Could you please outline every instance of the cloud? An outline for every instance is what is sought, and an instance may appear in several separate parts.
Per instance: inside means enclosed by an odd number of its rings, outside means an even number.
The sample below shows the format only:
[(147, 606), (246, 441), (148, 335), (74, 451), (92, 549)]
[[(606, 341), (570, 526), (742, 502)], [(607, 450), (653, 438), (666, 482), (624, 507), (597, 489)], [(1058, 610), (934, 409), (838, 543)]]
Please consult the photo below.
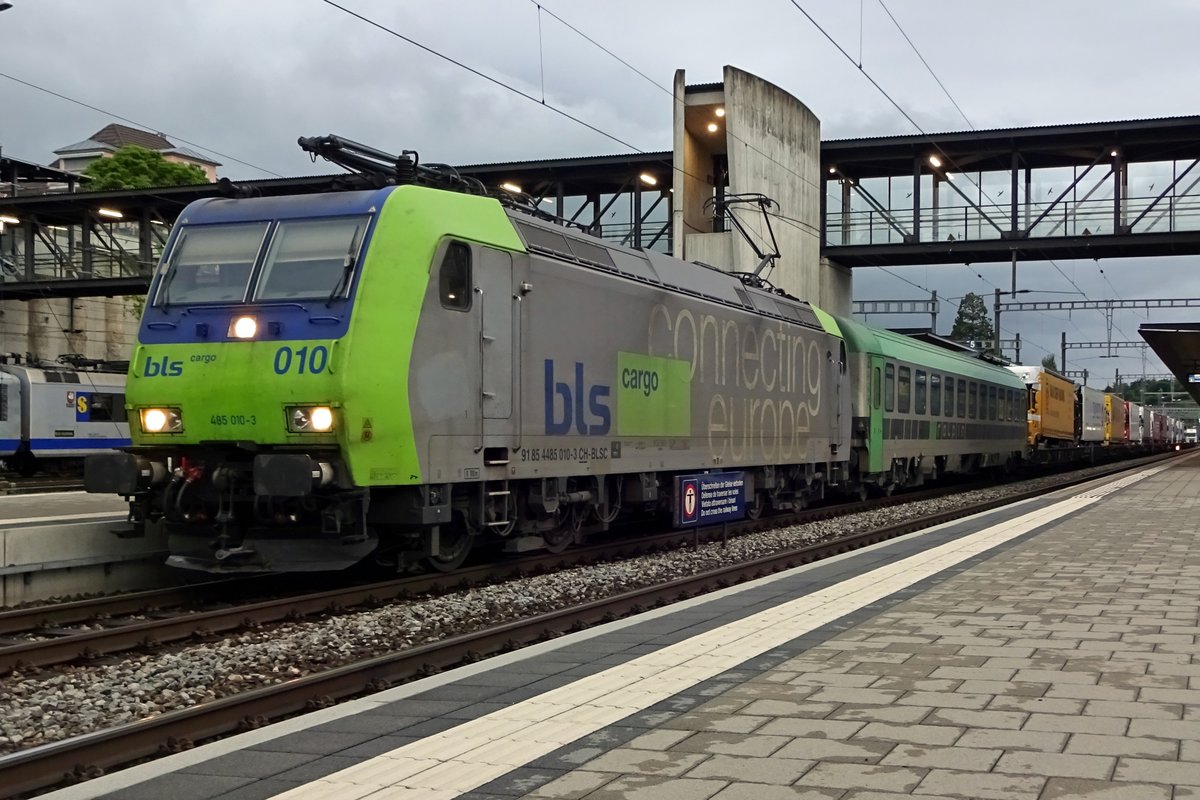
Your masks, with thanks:
[[(905, 118), (866, 77), (874, 79), (925, 131), (968, 130), (955, 102), (977, 129), (1192, 114), (1200, 67), (1193, 54), (1200, 7), (1184, 0), (1161, 0), (1138, 6), (1136, 26), (1112, 5), (1011, 0), (1001, 14), (983, 4), (888, 4), (917, 53), (877, 3), (804, 4), (816, 20), (853, 59), (852, 64), (790, 2), (752, 0), (731, 14), (727, 3), (699, 2), (686, 5), (615, 0), (590, 4), (521, 0), (447, 0), (438, 3), (344, 0), (346, 6), (536, 99), (532, 101), (317, 0), (259, 0), (255, 3), (131, 0), (115, 5), (59, 0), (18, 0), (0, 16), (0, 70), (102, 109), (100, 113), (0, 77), (0, 144), (8, 155), (48, 163), (55, 148), (84, 138), (119, 116), (224, 154), (222, 174), (238, 178), (337, 172), (329, 163), (310, 164), (295, 138), (334, 132), (386, 150), (417, 149), (424, 160), (464, 164), (623, 152), (625, 147), (542, 106), (541, 99), (643, 150), (670, 150), (672, 112), (668, 89), (677, 67), (694, 83), (719, 81), (725, 63), (750, 71), (794, 94), (820, 117), (825, 138), (905, 135), (914, 132)], [(1059, 264), (1090, 297), (1200, 295), (1200, 286), (1183, 260), (1157, 259), (1138, 262), (1102, 262)], [(1105, 339), (1106, 323), (1097, 311), (1069, 315), (1011, 314), (1003, 322), (1036, 346), (1055, 351), (1062, 329), (1072, 338)], [(898, 275), (949, 296), (1009, 286), (1008, 265), (895, 268)], [(857, 297), (921, 296), (913, 286), (876, 269), (856, 272)], [(1073, 291), (1070, 281), (1044, 262), (1021, 265), (1020, 285)], [(552, 11), (649, 77), (649, 81), (550, 16)], [(1138, 167), (1130, 184), (1143, 192), (1164, 170)], [(1131, 337), (1145, 317), (1121, 311), (1115, 323)], [(1196, 318), (1195, 311), (1151, 312), (1150, 319)], [(1122, 371), (1140, 366), (1140, 358), (1121, 358)], [(948, 97), (921, 61), (923, 56), (949, 92)], [(953, 311), (941, 317), (948, 330)]]

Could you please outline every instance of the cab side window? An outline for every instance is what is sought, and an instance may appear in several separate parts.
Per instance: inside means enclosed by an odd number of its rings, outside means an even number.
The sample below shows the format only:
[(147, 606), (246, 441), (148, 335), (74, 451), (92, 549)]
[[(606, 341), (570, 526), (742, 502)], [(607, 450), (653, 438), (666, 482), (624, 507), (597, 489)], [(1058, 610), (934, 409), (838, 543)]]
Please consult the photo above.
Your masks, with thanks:
[(893, 412), (895, 405), (895, 365), (888, 362), (885, 366), (885, 379), (884, 392), (885, 410), (889, 412)]
[(471, 278), (471, 255), (469, 246), (461, 242), (451, 242), (447, 248), (439, 272), (439, 287), (441, 303), (445, 308), (461, 311), (469, 311), (472, 301)]
[(103, 393), (91, 393), (87, 419), (91, 421), (103, 421), (126, 422), (128, 418), (124, 404), (125, 394)]

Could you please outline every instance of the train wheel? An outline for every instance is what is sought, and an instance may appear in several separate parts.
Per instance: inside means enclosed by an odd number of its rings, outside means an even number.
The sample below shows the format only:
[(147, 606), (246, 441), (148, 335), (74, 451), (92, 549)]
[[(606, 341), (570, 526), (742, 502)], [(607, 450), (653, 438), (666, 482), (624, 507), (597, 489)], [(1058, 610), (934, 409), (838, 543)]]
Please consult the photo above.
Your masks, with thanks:
[(766, 506), (766, 492), (756, 491), (752, 502), (747, 504), (746, 513), (748, 518), (752, 520), (756, 520), (760, 518)]
[(459, 568), (464, 562), (471, 551), (474, 538), (466, 525), (457, 519), (453, 523), (442, 527), (439, 533), (439, 552), (425, 560), (435, 570), (441, 572), (449, 572)]
[(39, 466), (37, 459), (30, 453), (26, 451), (22, 451), (17, 453), (6, 461), (7, 465), (23, 477), (30, 478), (38, 472)]
[(566, 550), (575, 540), (575, 531), (568, 518), (567, 523), (542, 535), (547, 549), (550, 553), (559, 554)]

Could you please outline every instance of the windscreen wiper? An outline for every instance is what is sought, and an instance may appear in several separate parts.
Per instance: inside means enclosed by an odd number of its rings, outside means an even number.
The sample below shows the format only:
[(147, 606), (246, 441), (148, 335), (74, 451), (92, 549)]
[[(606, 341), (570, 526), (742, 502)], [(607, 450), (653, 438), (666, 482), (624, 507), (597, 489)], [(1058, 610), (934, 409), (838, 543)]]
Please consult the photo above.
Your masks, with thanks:
[(169, 306), (169, 293), (171, 285), (177, 272), (173, 264), (165, 276), (162, 288), (159, 293), (161, 298), (157, 304), (166, 314)]
[(356, 226), (356, 228), (347, 252), (344, 257), (342, 270), (338, 280), (327, 299), (325, 304), (327, 308), (331, 306), (332, 302), (341, 290), (343, 286), (348, 284), (348, 279), (352, 272), (353, 266), (356, 260), (362, 226)]

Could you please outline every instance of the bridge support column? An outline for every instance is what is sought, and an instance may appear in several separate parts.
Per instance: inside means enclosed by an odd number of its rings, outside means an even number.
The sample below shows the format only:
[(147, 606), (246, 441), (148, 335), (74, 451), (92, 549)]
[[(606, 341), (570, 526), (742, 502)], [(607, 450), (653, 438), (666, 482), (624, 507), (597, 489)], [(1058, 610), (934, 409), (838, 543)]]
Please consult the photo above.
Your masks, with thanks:
[[(750, 272), (758, 265), (752, 247), (733, 230), (724, 230), (713, 218), (713, 200), (720, 195), (761, 193), (779, 204), (771, 210), (771, 224), (780, 255), (775, 268), (762, 276), (788, 293), (840, 315), (850, 313), (850, 272), (821, 258), (822, 202), (824, 182), (820, 164), (820, 121), (806, 106), (787, 92), (751, 74), (726, 65), (722, 84), (687, 87), (682, 69), (675, 76), (673, 250), (677, 257), (704, 262), (729, 271)], [(744, 210), (739, 218), (769, 251), (771, 244), (764, 220)], [(713, 164), (727, 164), (726, 176)]]

